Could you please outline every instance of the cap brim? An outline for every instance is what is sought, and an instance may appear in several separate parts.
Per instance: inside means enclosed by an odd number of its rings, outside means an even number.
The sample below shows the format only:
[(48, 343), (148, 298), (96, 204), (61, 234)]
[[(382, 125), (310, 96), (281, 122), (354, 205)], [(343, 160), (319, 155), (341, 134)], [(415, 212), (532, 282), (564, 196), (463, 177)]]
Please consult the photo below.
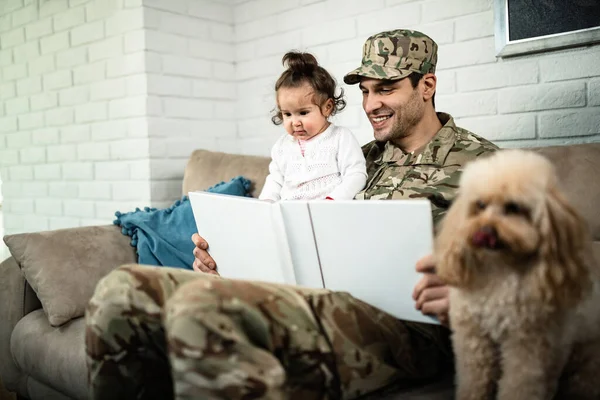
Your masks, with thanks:
[(391, 67), (377, 65), (366, 67), (362, 66), (346, 74), (343, 79), (346, 84), (351, 85), (359, 83), (362, 78), (371, 78), (384, 80), (397, 80), (402, 79), (414, 72), (410, 70), (402, 70)]

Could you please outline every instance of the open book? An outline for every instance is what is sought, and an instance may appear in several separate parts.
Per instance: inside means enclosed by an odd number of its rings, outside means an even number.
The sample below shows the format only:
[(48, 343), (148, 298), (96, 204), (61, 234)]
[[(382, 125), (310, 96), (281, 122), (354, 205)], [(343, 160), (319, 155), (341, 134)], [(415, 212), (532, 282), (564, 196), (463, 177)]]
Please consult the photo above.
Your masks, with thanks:
[(379, 308), (400, 319), (432, 323), (438, 323), (435, 319), (424, 315), (416, 309), (412, 294), (415, 285), (422, 276), (415, 271), (416, 260), (432, 252), (433, 227), (429, 200), (367, 201), (283, 201), (272, 203), (251, 198), (190, 191), (189, 195), (198, 231), (209, 244), (209, 252), (217, 263), (220, 275), (226, 278), (264, 281), (349, 292), (355, 297)]

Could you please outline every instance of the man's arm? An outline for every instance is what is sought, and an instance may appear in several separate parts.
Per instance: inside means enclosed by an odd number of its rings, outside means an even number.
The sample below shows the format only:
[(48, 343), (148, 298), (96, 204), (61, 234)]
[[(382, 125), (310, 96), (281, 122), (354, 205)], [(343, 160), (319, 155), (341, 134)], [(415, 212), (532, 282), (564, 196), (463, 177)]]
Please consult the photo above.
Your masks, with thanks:
[[(448, 314), (450, 306), (449, 299), (449, 287), (435, 274), (435, 262), (434, 255), (431, 254), (418, 261), (416, 267), (417, 271), (424, 274), (423, 278), (416, 285), (413, 292), (413, 298), (416, 302), (416, 308), (420, 310), (425, 314), (435, 315), (442, 324), (448, 326)], [(447, 176), (440, 186), (440, 190), (435, 194), (431, 200), (432, 204), (432, 213), (434, 228), (437, 228), (449, 209), (454, 199), (457, 195), (461, 176), (465, 165), (470, 161), (478, 157), (491, 155), (496, 149), (490, 145), (484, 149), (480, 149), (475, 155), (472, 153), (456, 156), (457, 159), (453, 161), (458, 163), (462, 166)]]
[[(422, 273), (423, 276), (416, 285), (413, 292), (413, 298), (416, 302), (415, 307), (424, 314), (435, 316), (441, 324), (448, 326), (449, 319), (448, 314), (450, 305), (449, 302), (449, 287), (435, 274), (435, 262), (434, 255), (431, 254), (424, 257), (417, 262), (416, 267), (417, 272)], [(447, 176), (444, 180), (438, 187), (439, 188), (430, 198), (432, 209), (432, 214), (434, 229), (434, 233), (450, 207), (452, 202), (457, 194), (462, 168), (459, 168)]]

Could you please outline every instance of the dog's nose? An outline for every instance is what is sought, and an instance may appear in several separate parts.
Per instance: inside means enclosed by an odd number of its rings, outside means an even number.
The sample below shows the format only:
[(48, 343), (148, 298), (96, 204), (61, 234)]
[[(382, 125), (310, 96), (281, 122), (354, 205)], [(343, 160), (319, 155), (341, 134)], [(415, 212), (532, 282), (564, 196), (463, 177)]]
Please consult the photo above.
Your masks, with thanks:
[(498, 241), (498, 237), (497, 230), (493, 226), (489, 225), (484, 225), (477, 230), (474, 234), (472, 238), (472, 242), (474, 246), (480, 247), (484, 247), (492, 249), (496, 248)]
[(481, 232), (487, 235), (493, 236), (497, 236), (497, 233), (496, 228), (490, 225), (486, 225), (480, 228), (480, 232)]

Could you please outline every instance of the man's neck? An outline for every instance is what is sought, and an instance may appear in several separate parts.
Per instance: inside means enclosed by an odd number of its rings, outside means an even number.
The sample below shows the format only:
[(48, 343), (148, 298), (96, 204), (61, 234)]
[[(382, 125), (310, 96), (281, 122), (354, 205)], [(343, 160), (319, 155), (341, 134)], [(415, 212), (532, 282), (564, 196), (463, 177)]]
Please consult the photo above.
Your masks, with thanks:
[(415, 125), (409, 134), (401, 138), (393, 140), (393, 143), (405, 152), (410, 153), (424, 146), (432, 140), (442, 127), (442, 125), (435, 111), (432, 107), (427, 109), (423, 117), (419, 123)]

